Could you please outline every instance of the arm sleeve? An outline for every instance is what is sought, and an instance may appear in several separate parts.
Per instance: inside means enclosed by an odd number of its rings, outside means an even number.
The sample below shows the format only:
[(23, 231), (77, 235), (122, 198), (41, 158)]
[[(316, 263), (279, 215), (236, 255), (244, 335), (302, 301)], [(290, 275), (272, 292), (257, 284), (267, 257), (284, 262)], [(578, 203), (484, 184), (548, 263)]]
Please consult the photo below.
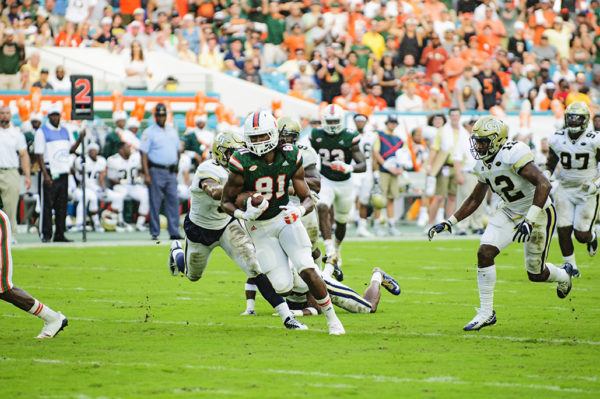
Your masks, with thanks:
[(35, 154), (44, 154), (45, 150), (45, 138), (43, 133), (41, 129), (38, 129), (35, 134), (34, 141), (34, 150)]

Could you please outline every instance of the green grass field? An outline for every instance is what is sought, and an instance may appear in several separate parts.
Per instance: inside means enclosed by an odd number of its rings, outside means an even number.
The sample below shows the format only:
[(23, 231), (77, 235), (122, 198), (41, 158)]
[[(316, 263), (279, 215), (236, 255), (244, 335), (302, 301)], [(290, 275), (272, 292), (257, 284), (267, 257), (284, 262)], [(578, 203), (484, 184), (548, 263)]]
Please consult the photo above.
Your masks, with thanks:
[[(287, 331), (264, 300), (257, 300), (258, 317), (239, 317), (245, 306), (243, 287), (245, 275), (218, 249), (213, 255), (203, 279), (194, 283), (170, 276), (166, 268), (167, 246), (57, 248), (14, 249), (14, 283), (70, 318), (68, 327), (53, 340), (35, 341), (43, 322), (5, 303), (0, 303), (0, 383), (3, 398), (193, 397), (282, 398), (315, 398), (348, 397), (358, 398), (411, 397), (442, 398), (487, 397), (599, 398), (600, 390), (600, 261), (589, 258), (582, 245), (575, 247), (583, 277), (574, 281), (574, 289), (566, 300), (557, 299), (555, 284), (535, 284), (527, 281), (523, 265), (522, 245), (514, 244), (498, 257), (495, 305), (499, 323), (478, 332), (464, 333), (461, 328), (474, 316), (478, 300), (475, 266), (476, 240), (441, 240), (437, 241), (355, 242), (344, 244), (344, 282), (362, 294), (374, 266), (379, 266), (399, 280), (403, 293), (396, 298), (383, 289), (378, 313), (369, 316), (338, 311), (347, 333), (341, 337), (328, 336), (324, 316), (303, 318), (310, 331)], [(548, 259), (559, 264), (561, 256), (555, 239)]]

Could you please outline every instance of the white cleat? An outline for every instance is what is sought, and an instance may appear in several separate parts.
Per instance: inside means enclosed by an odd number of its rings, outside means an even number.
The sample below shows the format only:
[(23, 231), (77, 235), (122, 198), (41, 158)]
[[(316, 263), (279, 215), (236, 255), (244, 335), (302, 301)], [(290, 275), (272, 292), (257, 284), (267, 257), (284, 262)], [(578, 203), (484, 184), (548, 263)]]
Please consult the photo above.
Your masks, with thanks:
[(147, 227), (144, 225), (140, 225), (136, 224), (135, 229), (137, 231), (143, 232), (147, 231)]
[(290, 316), (284, 321), (284, 325), (287, 329), (300, 330), (308, 330), (308, 327), (304, 324), (296, 319), (294, 316)]
[(356, 232), (357, 236), (366, 238), (370, 238), (375, 236), (364, 227), (359, 227)]
[(336, 318), (336, 319), (332, 321), (327, 323), (329, 331), (329, 335), (343, 335), (345, 334), (345, 330), (340, 320)]
[(60, 311), (56, 313), (60, 316), (54, 320), (50, 322), (45, 323), (43, 328), (41, 332), (37, 337), (37, 339), (46, 339), (54, 337), (68, 325), (68, 320)]
[[(257, 316), (255, 310), (245, 310), (244, 312), (239, 315), (241, 316)], [(278, 315), (277, 313), (276, 315)]]
[(172, 276), (178, 276), (181, 271), (179, 269), (176, 262), (173, 252), (178, 249), (182, 249), (181, 245), (178, 240), (176, 240), (172, 242), (168, 262), (168, 268)]
[(476, 308), (477, 312), (478, 312), (476, 316), (466, 325), (463, 328), (464, 331), (477, 331), (484, 327), (488, 326), (493, 325), (497, 322), (496, 314), (494, 309), (491, 314), (482, 312), (481, 310)]
[(417, 222), (417, 226), (420, 227), (424, 227), (427, 225), (428, 219), (428, 214), (425, 212), (421, 212), (418, 217)]

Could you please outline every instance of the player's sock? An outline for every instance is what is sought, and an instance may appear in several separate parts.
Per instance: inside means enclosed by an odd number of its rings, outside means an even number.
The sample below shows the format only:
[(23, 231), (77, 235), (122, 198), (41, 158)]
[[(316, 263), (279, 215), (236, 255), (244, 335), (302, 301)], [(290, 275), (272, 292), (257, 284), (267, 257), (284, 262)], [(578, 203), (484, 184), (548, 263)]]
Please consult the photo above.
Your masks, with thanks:
[(547, 282), (564, 282), (568, 281), (569, 277), (569, 276), (565, 270), (561, 268), (559, 268), (550, 263), (546, 263), (546, 267), (549, 271), (550, 273), (546, 281)]
[(379, 271), (374, 271), (371, 278), (372, 283), (374, 281), (381, 285), (382, 281), (382, 273)]
[(387, 218), (386, 220), (388, 228), (394, 228), (395, 223), (395, 219), (393, 218)]
[(590, 240), (587, 242), (589, 243), (593, 242), (596, 238), (596, 232), (593, 228), (592, 231), (593, 229), (592, 234)]
[(358, 229), (366, 229), (367, 224), (367, 220), (362, 218), (359, 218), (358, 221)]
[[(254, 311), (255, 309), (255, 299), (253, 299), (247, 298), (246, 312), (247, 311)], [(256, 292), (257, 291), (257, 287), (255, 284), (251, 284), (245, 283), (245, 291), (252, 291)]]
[(323, 276), (330, 279), (333, 273), (334, 269), (333, 265), (329, 263), (325, 263), (322, 274), (323, 274)]
[(97, 213), (93, 214), (92, 213), (91, 217), (94, 224), (94, 226), (100, 226), (100, 223), (99, 214)]
[(342, 241), (339, 241), (336, 237), (335, 242), (335, 248), (336, 254), (339, 254), (341, 251)]
[(275, 309), (282, 319), (284, 321), (290, 316), (292, 315), (287, 304), (284, 300), (283, 297), (277, 294), (267, 277), (264, 273), (263, 273), (253, 278), (260, 293), (271, 305)]
[(480, 303), (480, 311), (491, 315), (493, 311), (493, 302), (494, 288), (496, 280), (496, 271), (495, 264), (487, 267), (477, 269), (477, 278), (479, 291)]
[(59, 317), (58, 313), (54, 311), (34, 298), (34, 304), (31, 309), (28, 310), (28, 313), (32, 314), (38, 317), (46, 322), (50, 322), (54, 320)]
[(335, 249), (334, 244), (332, 239), (326, 239), (328, 240), (324, 240), (323, 243), (325, 248), (325, 252), (326, 256), (331, 256), (335, 254)]
[(325, 315), (328, 320), (337, 320), (337, 317), (331, 300), (329, 294), (327, 294), (324, 298), (320, 299), (315, 298), (317, 303), (321, 309), (322, 313)]
[(569, 263), (575, 268), (577, 268), (575, 258), (574, 252), (572, 255), (568, 256), (563, 256), (563, 259), (564, 263)]
[(175, 250), (174, 248), (172, 255), (174, 259), (179, 272), (184, 273), (185, 273), (185, 256), (184, 252), (182, 248), (176, 248)]
[(146, 220), (146, 215), (139, 215), (137, 219), (136, 225), (141, 226), (143, 226)]

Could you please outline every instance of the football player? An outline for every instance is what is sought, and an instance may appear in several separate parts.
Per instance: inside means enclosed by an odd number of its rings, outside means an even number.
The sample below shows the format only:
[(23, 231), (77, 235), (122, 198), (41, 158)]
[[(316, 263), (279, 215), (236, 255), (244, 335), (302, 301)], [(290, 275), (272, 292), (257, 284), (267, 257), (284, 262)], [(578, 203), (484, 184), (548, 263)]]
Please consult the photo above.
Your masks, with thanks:
[(507, 142), (507, 126), (498, 118), (491, 116), (484, 116), (477, 121), (473, 127), (471, 137), (471, 148), (473, 155), (477, 160), (474, 171), (478, 179), (478, 183), (459, 209), (445, 222), (434, 225), (428, 232), (430, 240), (437, 234), (447, 230), (451, 232), (453, 226), (473, 213), (483, 200), (487, 192), (488, 186), (503, 200), (503, 204), (490, 219), (481, 240), (477, 255), (478, 259), (477, 277), (481, 307), (476, 316), (462, 329), (466, 331), (477, 330), (496, 323), (496, 314), (493, 308), (493, 296), (496, 279), (495, 257), (513, 241), (524, 242), (525, 264), (529, 279), (534, 282), (556, 282), (558, 298), (565, 298), (571, 290), (572, 265), (567, 264), (561, 269), (546, 261), (549, 247), (556, 221), (556, 211), (549, 197), (551, 186), (549, 181), (535, 165), (533, 155), (528, 146), (520, 142)]
[[(305, 171), (305, 180), (312, 193), (318, 193), (320, 190), (320, 175), (318, 169), (319, 158), (315, 151), (310, 147), (298, 145), (298, 149), (302, 152), (302, 165)], [(277, 122), (277, 128), (279, 132), (279, 145), (296, 145), (300, 134), (300, 125), (298, 121), (290, 117), (280, 117)], [(312, 246), (312, 253), (313, 259), (318, 259), (321, 253), (318, 247), (319, 230), (316, 212), (311, 212), (304, 215), (301, 219), (302, 223), (306, 229)], [(255, 315), (254, 304), (255, 306), (256, 287), (250, 278), (246, 283), (245, 287), (247, 304), (246, 309), (241, 315)], [(299, 287), (295, 286), (291, 296), (305, 296), (308, 291), (307, 285), (303, 284)], [(289, 187), (290, 200), (290, 204), (300, 207), (300, 200), (295, 194), (292, 186)]]
[[(366, 170), (365, 155), (360, 151), (359, 144), (360, 137), (358, 133), (348, 131), (344, 126), (344, 112), (342, 108), (332, 103), (324, 109), (322, 115), (323, 129), (313, 129), (310, 136), (310, 144), (321, 157), (321, 189), (317, 206), (319, 217), (320, 230), (324, 241), (326, 259), (336, 259), (338, 267), (342, 265), (341, 254), (341, 245), (346, 233), (346, 226), (354, 199), (352, 182), (350, 178), (352, 172), (360, 173)], [(336, 225), (335, 232), (335, 246), (332, 240), (332, 228), (329, 213), (332, 206)], [(338, 281), (344, 280), (339, 267), (334, 274)], [(350, 164), (354, 161), (355, 165)]]
[[(141, 161), (140, 152), (132, 152), (130, 144), (123, 142), (117, 144), (118, 152), (107, 159), (107, 178), (113, 191), (122, 194), (122, 198), (130, 198), (139, 202), (138, 213), (138, 217), (136, 223), (136, 229), (142, 232), (146, 230), (145, 224), (149, 208), (149, 199), (147, 187), (143, 184), (143, 180), (140, 175)], [(119, 212), (119, 222), (122, 223), (122, 216), (123, 204), (122, 200), (114, 200), (111, 207), (115, 212)]]
[[(238, 220), (223, 212), (221, 206), (223, 187), (228, 178), (229, 173), (227, 169), (229, 158), (235, 150), (244, 144), (229, 132), (220, 132), (215, 139), (212, 148), (213, 159), (205, 160), (196, 170), (190, 190), (191, 196), (191, 208), (184, 221), (184, 228), (186, 235), (185, 254), (178, 240), (172, 243), (168, 264), (171, 274), (175, 276), (181, 272), (185, 274), (190, 281), (197, 281), (202, 277), (213, 249), (220, 246), (231, 259), (253, 280), (263, 296), (273, 307), (281, 317), (287, 329), (307, 330), (306, 326), (295, 319), (282, 297), (276, 293), (268, 278), (262, 271), (257, 260), (255, 249), (249, 236)], [(250, 200), (247, 205), (251, 207)]]
[[(296, 146), (290, 145), (279, 146), (279, 135), (275, 118), (267, 111), (258, 111), (249, 115), (244, 124), (244, 139), (246, 147), (238, 150), (230, 157), (229, 168), (231, 172), (223, 190), (222, 208), (228, 213), (238, 219), (242, 219), (255, 245), (257, 257), (263, 270), (279, 294), (289, 294), (294, 286), (294, 278), (289, 266), (290, 262), (307, 285), (326, 317), (329, 333), (333, 335), (340, 335), (346, 333), (336, 314), (324, 283), (317, 271), (311, 253), (311, 242), (300, 218), (314, 209), (314, 203), (305, 180), (304, 169), (302, 165), (302, 154)], [(258, 191), (263, 197), (263, 202), (256, 208), (249, 201), (246, 210), (239, 209), (236, 204), (236, 198), (242, 191)], [(289, 204), (289, 186), (292, 182), (294, 191), (300, 200), (299, 206)]]
[(56, 312), (40, 302), (25, 291), (13, 285), (12, 280), (12, 273), (13, 265), (11, 251), (11, 231), (10, 222), (8, 216), (1, 210), (3, 206), (2, 200), (0, 197), (0, 252), (3, 256), (0, 256), (0, 299), (12, 304), (17, 307), (25, 311), (38, 317), (44, 321), (44, 326), (41, 332), (36, 338), (40, 339), (53, 338), (68, 325), (68, 319), (60, 312)]
[(557, 177), (559, 183), (554, 197), (558, 215), (557, 228), (560, 246), (564, 262), (572, 265), (576, 276), (580, 275), (575, 260), (574, 249), (571, 237), (573, 231), (576, 240), (581, 243), (586, 243), (589, 256), (593, 256), (597, 253), (598, 243), (594, 226), (598, 218), (600, 195), (600, 174), (598, 166), (600, 159), (600, 133), (588, 129), (590, 118), (590, 111), (584, 102), (574, 102), (567, 107), (564, 114), (565, 128), (557, 131), (549, 139), (549, 152), (545, 174), (549, 179), (559, 162), (562, 167)]

